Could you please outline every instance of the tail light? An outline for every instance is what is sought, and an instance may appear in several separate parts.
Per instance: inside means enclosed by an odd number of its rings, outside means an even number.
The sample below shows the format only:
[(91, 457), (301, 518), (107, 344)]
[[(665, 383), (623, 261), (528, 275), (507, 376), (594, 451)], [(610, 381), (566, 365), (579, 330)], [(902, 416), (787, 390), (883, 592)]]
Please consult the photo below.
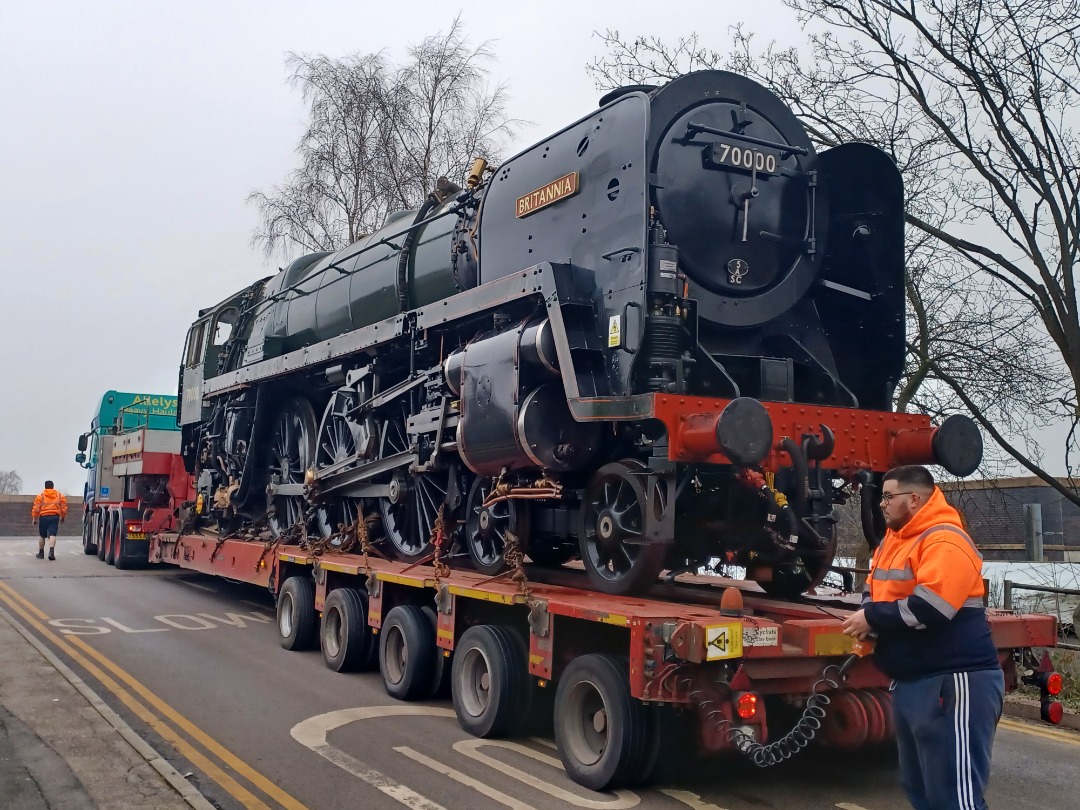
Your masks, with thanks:
[(757, 713), (759, 697), (754, 693), (743, 693), (735, 701), (737, 715), (744, 720), (748, 720), (754, 717)]
[(1063, 684), (1062, 676), (1056, 672), (1041, 673), (1039, 685), (1044, 695), (1055, 696), (1061, 692)]
[(1052, 724), (1057, 725), (1061, 723), (1063, 716), (1063, 707), (1061, 703), (1056, 701), (1043, 700), (1041, 706), (1041, 716), (1043, 720)]
[(128, 533), (134, 532), (138, 532), (142, 531), (142, 525), (141, 521), (135, 520), (126, 521), (126, 529)]

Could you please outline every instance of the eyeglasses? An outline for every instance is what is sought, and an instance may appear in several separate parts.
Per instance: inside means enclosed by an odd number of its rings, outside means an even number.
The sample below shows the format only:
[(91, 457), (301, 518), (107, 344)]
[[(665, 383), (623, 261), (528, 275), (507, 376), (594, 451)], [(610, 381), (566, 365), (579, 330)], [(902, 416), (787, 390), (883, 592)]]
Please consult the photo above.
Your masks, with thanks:
[(890, 493), (884, 492), (882, 493), (881, 502), (887, 505), (893, 497), (904, 495), (919, 494), (913, 491), (908, 491), (906, 492), (902, 492)]

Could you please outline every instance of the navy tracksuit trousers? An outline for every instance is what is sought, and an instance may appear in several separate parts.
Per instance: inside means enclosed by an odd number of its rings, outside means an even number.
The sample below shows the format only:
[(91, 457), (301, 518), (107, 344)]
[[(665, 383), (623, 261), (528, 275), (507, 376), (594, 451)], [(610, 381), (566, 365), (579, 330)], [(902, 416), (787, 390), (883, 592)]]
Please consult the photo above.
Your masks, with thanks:
[(987, 807), (984, 797), (990, 773), (992, 742), (1003, 705), (1004, 677), (1000, 669), (953, 673), (909, 681), (897, 681), (893, 691), (893, 703), (902, 787), (915, 810), (983, 810)]

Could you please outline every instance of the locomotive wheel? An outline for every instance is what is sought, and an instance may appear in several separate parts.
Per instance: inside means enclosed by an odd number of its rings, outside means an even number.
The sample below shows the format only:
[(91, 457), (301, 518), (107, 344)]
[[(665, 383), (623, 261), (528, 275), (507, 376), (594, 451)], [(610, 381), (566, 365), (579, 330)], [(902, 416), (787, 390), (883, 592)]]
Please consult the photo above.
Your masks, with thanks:
[[(451, 482), (451, 471), (444, 469), (410, 475), (400, 468), (388, 479), (393, 495), (378, 499), (384, 535), (399, 559), (406, 562), (414, 562), (432, 553), (431, 537), (439, 509), (447, 500)], [(381, 431), (379, 458), (385, 459), (410, 450), (412, 440), (406, 430), (407, 415), (403, 412), (384, 422)], [(451, 505), (447, 505), (444, 514), (448, 536), (454, 524), (450, 519)], [(449, 552), (449, 536), (443, 550)]]
[(477, 737), (489, 738), (512, 735), (528, 717), (531, 694), (527, 665), (527, 650), (520, 636), (509, 628), (493, 625), (476, 625), (465, 632), (456, 646), (451, 678), (454, 709), (462, 729)]
[(484, 508), (484, 503), (492, 491), (493, 483), (492, 478), (476, 478), (468, 496), (465, 541), (475, 569), (489, 576), (493, 576), (507, 570), (508, 566), (503, 556), (507, 539), (507, 531), (513, 532), (520, 541), (519, 548), (523, 551), (528, 547), (530, 523), (528, 507), (524, 501), (504, 500)]
[(629, 665), (626, 660), (603, 654), (588, 654), (571, 661), (560, 678), (555, 701), (555, 737), (560, 757), (568, 775), (577, 783), (594, 790), (603, 790), (647, 782), (656, 760), (656, 739), (655, 718), (642, 703), (631, 696), (629, 680)]
[(661, 569), (667, 546), (634, 541), (644, 540), (646, 513), (646, 496), (644, 488), (634, 473), (645, 468), (640, 462), (630, 460), (610, 463), (600, 468), (589, 482), (581, 508), (579, 531), (580, 554), (591, 582), (598, 591), (611, 594), (626, 594), (640, 590), (655, 580)]
[(772, 578), (758, 583), (768, 595), (780, 598), (790, 598), (797, 597), (820, 585), (829, 572), (835, 558), (837, 545), (835, 527), (828, 527), (830, 533), (826, 546), (821, 549), (803, 549), (804, 545), (816, 544), (816, 539), (810, 539), (801, 534), (797, 553), (803, 565), (789, 564), (776, 566), (771, 573)]
[[(312, 406), (306, 399), (298, 397), (287, 401), (277, 414), (270, 437), (269, 478), (279, 484), (303, 484), (306, 471), (314, 464), (316, 420)], [(275, 537), (280, 537), (300, 521), (304, 513), (304, 498), (300, 496), (278, 496), (271, 498), (268, 513), (270, 530)]]
[(321, 538), (336, 538), (329, 543), (331, 548), (338, 549), (343, 541), (337, 536), (343, 527), (348, 528), (355, 523), (360, 514), (360, 506), (363, 500), (352, 498), (336, 498), (336, 499), (318, 504), (315, 510), (315, 528)]
[(427, 698), (432, 685), (436, 651), (435, 632), (421, 608), (414, 605), (398, 605), (387, 614), (380, 634), (379, 653), (380, 666), (386, 690), (390, 696), (400, 700), (413, 700)]
[(318, 623), (318, 617), (316, 613), (314, 583), (308, 577), (292, 576), (285, 581), (277, 597), (277, 623), (281, 646), (289, 651), (308, 650), (315, 642)]
[(376, 642), (367, 621), (367, 605), (368, 595), (365, 589), (341, 587), (331, 591), (324, 604), (321, 631), (321, 649), (327, 667), (338, 672), (361, 670), (367, 668), (373, 660), (377, 651)]

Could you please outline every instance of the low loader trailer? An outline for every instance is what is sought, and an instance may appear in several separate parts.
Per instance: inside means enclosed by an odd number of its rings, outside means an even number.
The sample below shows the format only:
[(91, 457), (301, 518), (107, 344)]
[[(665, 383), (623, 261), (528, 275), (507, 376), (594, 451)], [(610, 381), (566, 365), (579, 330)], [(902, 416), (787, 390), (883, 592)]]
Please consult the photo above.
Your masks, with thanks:
[[(647, 783), (658, 764), (673, 756), (683, 759), (735, 750), (762, 767), (782, 762), (813, 743), (849, 750), (889, 742), (893, 736), (890, 682), (874, 665), (871, 644), (856, 644), (841, 631), (844, 618), (859, 607), (855, 596), (810, 596), (795, 600), (771, 600), (756, 585), (715, 577), (681, 575), (659, 580), (644, 598), (611, 595), (588, 590), (585, 571), (525, 565), (518, 553), (508, 573), (492, 578), (470, 570), (451, 569), (437, 556), (421, 565), (385, 560), (367, 543), (340, 543), (341, 538), (236, 538), (160, 532), (150, 538), (149, 560), (267, 587), (277, 598), (277, 626), (282, 646), (293, 651), (320, 646), (327, 667), (337, 671), (380, 669), (388, 694), (400, 700), (428, 699), (449, 692), (461, 728), (478, 737), (512, 736), (550, 726), (567, 775), (581, 785), (598, 790)], [(1056, 620), (1050, 616), (989, 610), (988, 615), (1009, 690), (1024, 682), (1042, 686), (1044, 718), (1060, 720), (1060, 704), (1052, 699), (1062, 684), (1045, 653), (1039, 661), (1033, 651), (1056, 644)]]

